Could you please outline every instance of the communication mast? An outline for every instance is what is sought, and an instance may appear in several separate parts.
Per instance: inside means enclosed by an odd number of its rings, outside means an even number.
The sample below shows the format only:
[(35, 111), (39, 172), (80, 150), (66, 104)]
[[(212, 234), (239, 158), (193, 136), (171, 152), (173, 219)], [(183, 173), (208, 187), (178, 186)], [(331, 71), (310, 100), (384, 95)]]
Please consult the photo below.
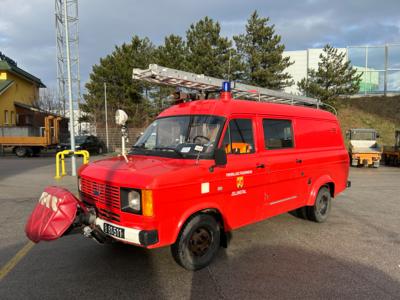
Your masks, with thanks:
[[(78, 0), (55, 0), (55, 23), (56, 27), (57, 67), (57, 96), (62, 105), (62, 109), (63, 115), (69, 116), (68, 107), (68, 69), (67, 65), (68, 61), (67, 56), (67, 39), (66, 32), (68, 32), (69, 52), (69, 56), (71, 76), (71, 85), (73, 104), (73, 109), (75, 117), (74, 126), (74, 131), (78, 130), (80, 113), (79, 108), (81, 101), (80, 63), (79, 52), (79, 29), (78, 6)], [(68, 30), (64, 29), (67, 24)], [(64, 5), (66, 1), (66, 10)]]

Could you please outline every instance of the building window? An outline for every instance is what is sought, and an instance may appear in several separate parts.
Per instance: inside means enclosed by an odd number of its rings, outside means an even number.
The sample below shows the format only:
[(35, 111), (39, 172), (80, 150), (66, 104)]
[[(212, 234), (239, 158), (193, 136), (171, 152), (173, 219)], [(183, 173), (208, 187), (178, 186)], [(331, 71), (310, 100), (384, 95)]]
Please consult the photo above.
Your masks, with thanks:
[(294, 144), (293, 140), (292, 121), (288, 120), (270, 119), (263, 119), (264, 138), (265, 144), (266, 149), (277, 149), (292, 148)]
[(5, 110), (4, 113), (4, 124), (7, 125), (9, 124), (9, 121), (8, 116), (9, 118), (8, 114), (8, 110)]
[(223, 145), (225, 149), (226, 153), (235, 154), (243, 154), (254, 153), (255, 149), (254, 145), (254, 141), (252, 125), (252, 119), (234, 119), (229, 122), (229, 125), (224, 137), (223, 141)]
[(10, 125), (14, 125), (15, 123), (14, 117), (14, 113), (15, 112), (11, 111), (10, 116)]

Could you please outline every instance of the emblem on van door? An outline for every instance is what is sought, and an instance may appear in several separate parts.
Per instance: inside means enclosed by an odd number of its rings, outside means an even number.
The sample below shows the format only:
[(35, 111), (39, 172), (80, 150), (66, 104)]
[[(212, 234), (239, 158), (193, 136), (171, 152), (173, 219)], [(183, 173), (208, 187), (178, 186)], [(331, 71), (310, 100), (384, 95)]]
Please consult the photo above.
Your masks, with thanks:
[(244, 187), (244, 177), (242, 176), (240, 176), (236, 178), (236, 185), (238, 189), (240, 189)]

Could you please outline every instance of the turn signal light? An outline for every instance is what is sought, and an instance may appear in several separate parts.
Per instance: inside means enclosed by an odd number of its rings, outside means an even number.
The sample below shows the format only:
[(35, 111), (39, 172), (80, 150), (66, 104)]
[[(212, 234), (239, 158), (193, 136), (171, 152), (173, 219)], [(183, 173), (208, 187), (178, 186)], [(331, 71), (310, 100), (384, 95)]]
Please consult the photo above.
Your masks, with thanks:
[(153, 199), (152, 190), (142, 190), (142, 212), (143, 216), (153, 217)]

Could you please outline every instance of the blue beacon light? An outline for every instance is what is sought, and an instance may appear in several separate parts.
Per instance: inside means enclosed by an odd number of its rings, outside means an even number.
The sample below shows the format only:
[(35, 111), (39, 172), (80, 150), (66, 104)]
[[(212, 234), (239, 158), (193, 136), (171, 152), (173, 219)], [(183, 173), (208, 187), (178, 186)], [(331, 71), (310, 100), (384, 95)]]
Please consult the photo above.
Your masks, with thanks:
[(223, 84), (222, 88), (222, 92), (230, 92), (231, 90), (231, 85), (229, 81), (224, 81)]

